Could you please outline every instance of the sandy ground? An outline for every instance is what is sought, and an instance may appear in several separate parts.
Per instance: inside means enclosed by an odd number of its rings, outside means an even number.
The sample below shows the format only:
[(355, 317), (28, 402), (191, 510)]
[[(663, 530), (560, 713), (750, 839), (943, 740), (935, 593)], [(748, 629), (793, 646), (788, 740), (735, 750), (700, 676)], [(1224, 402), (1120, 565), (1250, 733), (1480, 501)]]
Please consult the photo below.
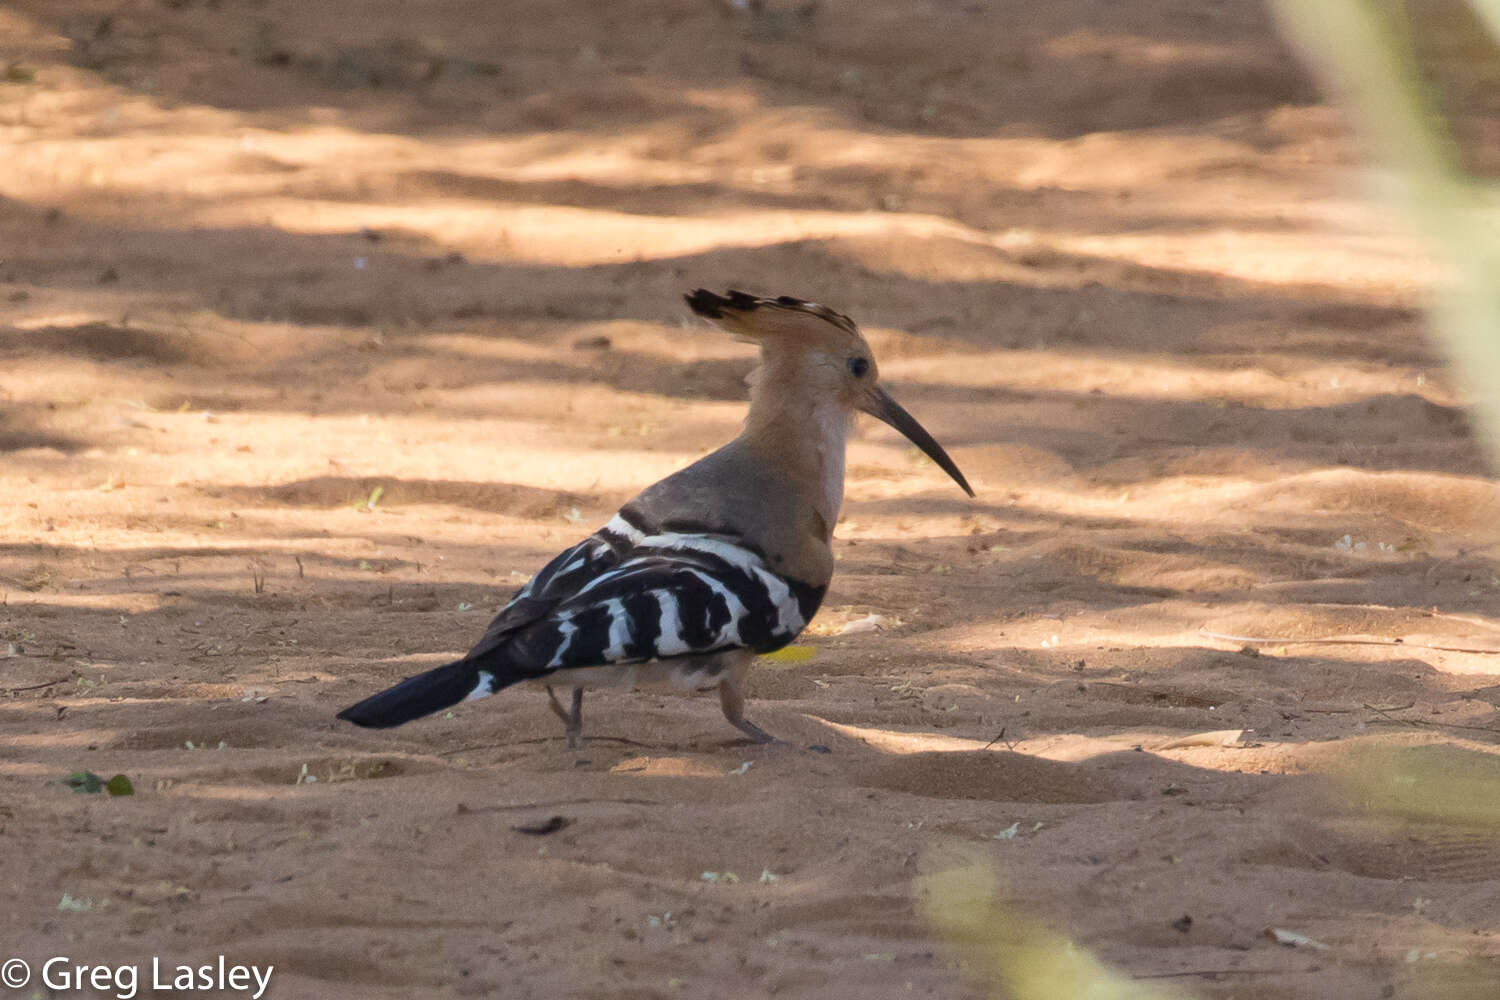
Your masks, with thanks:
[[(825, 3), (750, 16), (700, 0), (612, 3), (28, 2), (0, 8), (0, 526), (1, 955), (102, 964), (275, 964), (271, 997), (977, 997), (983, 994), (917, 903), (922, 873), (979, 860), (995, 866), (1014, 911), (1070, 937), (1121, 972), (1212, 998), (1453, 997), (1432, 984), (1500, 975), (1500, 849), (1491, 829), (1371, 816), (1325, 776), (1349, 746), (1438, 744), (1481, 761), (1496, 753), (1500, 674), (1500, 650), (1500, 500), (1419, 311), (1435, 270), (1373, 205), (1358, 149), (1252, 2)], [(698, 285), (818, 298), (863, 322), (891, 389), (948, 447), (980, 492), (971, 502), (890, 430), (865, 425), (853, 442), (836, 577), (802, 663), (767, 662), (752, 676), (750, 716), (793, 746), (748, 747), (703, 696), (603, 694), (586, 704), (591, 743), (572, 753), (540, 694), (519, 691), (388, 733), (360, 732), (332, 718), (345, 703), (468, 647), (509, 591), (639, 488), (732, 437), (742, 416), (749, 349), (688, 319), (679, 294)], [(57, 779), (80, 768), (134, 780), (134, 798), (71, 794)], [(1311, 935), (1327, 950), (1276, 945), (1271, 926)], [(1295, 643), (1328, 636), (1402, 641), (1399, 646)], [(556, 816), (568, 824), (546, 837), (517, 831)]]

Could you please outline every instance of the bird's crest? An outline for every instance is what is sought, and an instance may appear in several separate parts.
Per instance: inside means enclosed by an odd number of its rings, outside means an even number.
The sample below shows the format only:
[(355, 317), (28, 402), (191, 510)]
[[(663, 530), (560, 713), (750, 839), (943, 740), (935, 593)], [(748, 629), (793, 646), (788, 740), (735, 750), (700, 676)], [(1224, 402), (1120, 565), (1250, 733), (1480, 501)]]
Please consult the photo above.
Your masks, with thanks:
[(760, 297), (732, 289), (723, 296), (700, 288), (683, 297), (693, 312), (712, 321), (737, 336), (762, 344), (783, 339), (804, 344), (829, 339), (845, 341), (849, 338), (863, 340), (853, 319), (826, 306), (788, 296), (773, 298)]

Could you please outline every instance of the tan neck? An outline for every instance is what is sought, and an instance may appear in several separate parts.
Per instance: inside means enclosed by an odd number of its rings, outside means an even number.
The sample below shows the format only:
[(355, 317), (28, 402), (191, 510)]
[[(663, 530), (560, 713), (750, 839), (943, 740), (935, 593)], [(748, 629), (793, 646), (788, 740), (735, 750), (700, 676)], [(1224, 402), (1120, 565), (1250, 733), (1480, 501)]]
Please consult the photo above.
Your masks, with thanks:
[(760, 370), (751, 393), (751, 404), (741, 440), (778, 471), (787, 483), (816, 510), (830, 533), (840, 511), (844, 490), (846, 442), (852, 427), (853, 412), (836, 399), (814, 393), (794, 381), (779, 378), (774, 366), (768, 365)]

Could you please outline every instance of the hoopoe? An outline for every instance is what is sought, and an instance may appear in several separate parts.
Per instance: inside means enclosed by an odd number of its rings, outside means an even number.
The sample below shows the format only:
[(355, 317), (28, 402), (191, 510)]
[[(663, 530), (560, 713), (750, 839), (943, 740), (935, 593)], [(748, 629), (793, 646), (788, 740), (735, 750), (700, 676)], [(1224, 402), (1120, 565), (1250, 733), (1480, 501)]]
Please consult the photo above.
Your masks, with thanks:
[[(760, 347), (760, 366), (750, 375), (751, 403), (743, 431), (735, 440), (639, 493), (594, 534), (555, 557), (513, 596), (464, 658), (403, 681), (340, 712), (338, 717), (364, 727), (392, 727), (527, 680), (545, 685), (552, 709), (564, 721), (569, 747), (576, 747), (582, 732), (582, 699), (585, 686), (669, 681), (696, 691), (717, 686), (725, 719), (758, 744), (774, 741), (771, 736), (744, 716), (743, 680), (755, 656), (787, 646), (813, 618), (829, 585), (835, 563), (830, 541), (843, 499), (846, 443), (856, 410), (870, 414), (899, 430), (973, 497), (973, 491), (952, 459), (913, 417), (880, 388), (871, 350), (852, 319), (824, 306), (784, 296), (770, 300), (731, 290), (726, 297), (701, 289), (684, 296), (692, 311)], [(572, 706), (565, 711), (552, 688), (572, 685)]]

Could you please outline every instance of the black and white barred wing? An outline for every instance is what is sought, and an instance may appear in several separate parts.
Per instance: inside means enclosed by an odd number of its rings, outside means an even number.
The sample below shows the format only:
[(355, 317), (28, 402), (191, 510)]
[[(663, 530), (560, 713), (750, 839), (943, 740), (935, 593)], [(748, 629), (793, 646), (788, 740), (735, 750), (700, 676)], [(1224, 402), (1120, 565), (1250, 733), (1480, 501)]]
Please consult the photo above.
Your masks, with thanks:
[(480, 640), (467, 655), (468, 659), (482, 657), (510, 641), (517, 632), (541, 620), (561, 602), (600, 576), (619, 565), (622, 559), (622, 545), (606, 531), (600, 531), (556, 556), (514, 594), (508, 604), (499, 611)]
[(619, 520), (557, 557), (515, 594), (491, 624), (481, 642), (462, 659), (409, 678), (340, 712), (339, 717), (366, 727), (382, 728), (399, 725), (526, 679), (543, 677), (560, 670), (710, 654), (738, 648), (768, 653), (790, 642), (814, 616), (824, 590), (769, 572), (758, 552), (732, 538), (698, 534), (646, 533)]
[(565, 669), (709, 654), (743, 648), (759, 653), (774, 651), (792, 641), (813, 617), (824, 591), (768, 571), (757, 554), (727, 539), (661, 535), (644, 537), (619, 565), (592, 579), (541, 619), (514, 634), (503, 654), (512, 668), (535, 677)]

